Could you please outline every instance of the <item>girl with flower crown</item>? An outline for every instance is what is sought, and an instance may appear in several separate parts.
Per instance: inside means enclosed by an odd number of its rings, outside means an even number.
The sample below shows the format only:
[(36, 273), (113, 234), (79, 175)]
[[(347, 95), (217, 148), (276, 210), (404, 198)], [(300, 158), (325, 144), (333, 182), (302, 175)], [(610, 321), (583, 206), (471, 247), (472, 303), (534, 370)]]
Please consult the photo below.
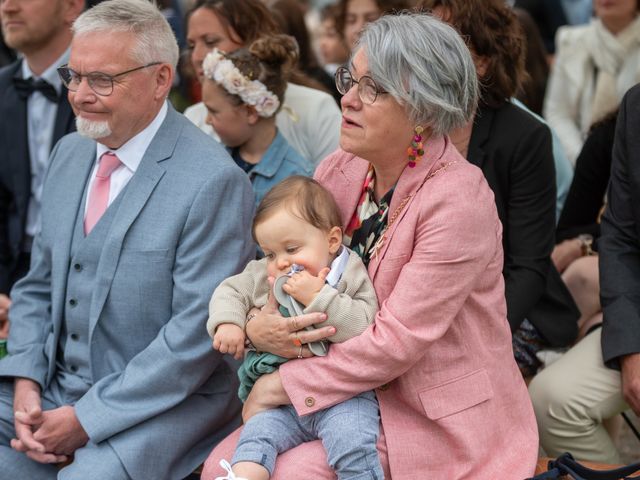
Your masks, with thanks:
[(276, 127), (275, 116), (282, 103), (289, 73), (298, 58), (298, 48), (294, 38), (286, 35), (273, 35), (258, 39), (248, 48), (242, 48), (227, 55), (216, 48), (207, 55), (203, 63), (205, 79), (202, 92), (203, 102), (207, 109), (207, 123), (213, 127), (237, 164), (248, 173), (253, 185), (257, 205), (268, 190), (285, 178), (295, 174), (309, 176), (312, 172), (309, 163), (291, 147)]

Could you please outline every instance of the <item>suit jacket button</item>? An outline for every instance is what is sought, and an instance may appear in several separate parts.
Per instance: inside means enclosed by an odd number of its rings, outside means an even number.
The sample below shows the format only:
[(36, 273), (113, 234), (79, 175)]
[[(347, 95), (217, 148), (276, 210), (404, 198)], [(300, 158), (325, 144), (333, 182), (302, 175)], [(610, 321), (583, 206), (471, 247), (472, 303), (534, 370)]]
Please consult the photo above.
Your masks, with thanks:
[(315, 399), (312, 397), (306, 397), (305, 400), (305, 405), (308, 407), (313, 407), (315, 404)]
[(82, 265), (78, 263), (75, 263), (73, 267), (75, 271), (80, 272), (82, 271)]
[(72, 299), (69, 300), (69, 304), (71, 307), (75, 307), (77, 304), (77, 300), (72, 298)]
[(377, 388), (381, 391), (385, 391), (389, 389), (390, 387), (389, 383), (386, 383), (382, 385)]

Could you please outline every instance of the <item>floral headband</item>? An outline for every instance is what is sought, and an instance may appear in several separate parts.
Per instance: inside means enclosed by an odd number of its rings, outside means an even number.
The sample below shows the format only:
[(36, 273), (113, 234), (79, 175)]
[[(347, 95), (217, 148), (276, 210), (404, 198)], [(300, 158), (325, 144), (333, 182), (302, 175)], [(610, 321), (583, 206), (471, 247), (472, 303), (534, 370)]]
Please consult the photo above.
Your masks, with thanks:
[(212, 52), (208, 53), (203, 62), (203, 67), (205, 75), (223, 87), (227, 92), (239, 96), (245, 104), (250, 105), (254, 107), (259, 116), (267, 118), (272, 116), (277, 110), (280, 104), (278, 97), (273, 93), (269, 91), (263, 83), (257, 80), (250, 80), (242, 74), (232, 61), (226, 58), (222, 51), (215, 48)]

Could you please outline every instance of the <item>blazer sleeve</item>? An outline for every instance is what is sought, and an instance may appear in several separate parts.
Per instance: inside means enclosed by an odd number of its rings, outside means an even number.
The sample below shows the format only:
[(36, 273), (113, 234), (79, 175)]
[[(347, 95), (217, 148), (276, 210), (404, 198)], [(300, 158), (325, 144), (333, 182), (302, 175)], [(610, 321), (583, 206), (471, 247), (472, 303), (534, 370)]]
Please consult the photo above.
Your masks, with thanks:
[(53, 342), (53, 326), (51, 318), (51, 272), (50, 255), (43, 254), (41, 244), (37, 236), (32, 247), (32, 260), (30, 272), (19, 281), (13, 291), (13, 302), (10, 314), (12, 318), (17, 318), (21, 320), (11, 322), (8, 346), (9, 355), (0, 362), (0, 376), (7, 376), (28, 378), (37, 382), (43, 391), (46, 385), (46, 378), (49, 365), (49, 360), (45, 353), (48, 338)]
[(602, 208), (609, 179), (616, 121), (615, 116), (597, 125), (588, 136), (576, 162), (575, 173), (567, 199), (558, 223), (556, 238), (557, 242), (578, 236), (583, 233), (588, 233), (598, 238), (600, 234), (600, 226), (598, 222), (598, 217)]
[(640, 117), (637, 112), (640, 104), (640, 91), (637, 86), (627, 94), (622, 104), (616, 128), (608, 203), (602, 222), (599, 244), (599, 259), (603, 324), (602, 338), (603, 358), (606, 364), (611, 367), (619, 368), (619, 357), (640, 352), (640, 212), (638, 192), (640, 189), (638, 159), (640, 144), (637, 140), (637, 129), (640, 124)]
[[(29, 189), (31, 181), (28, 164), (30, 161), (28, 153), (26, 103), (19, 99), (11, 80), (16, 71), (20, 68), (20, 63), (0, 70), (0, 137), (0, 204), (0, 292), (8, 295), (12, 286), (13, 271), (15, 267), (15, 246), (16, 240), (12, 234), (12, 230), (18, 230), (18, 225), (22, 226), (23, 221), (19, 221), (23, 211), (22, 204), (26, 209), (31, 193)], [(17, 175), (16, 169), (22, 162), (28, 162), (23, 175)]]
[[(207, 178), (196, 194), (189, 210), (185, 214), (185, 222), (176, 246), (175, 259), (171, 273), (172, 289), (171, 316), (149, 345), (130, 360), (123, 370), (104, 377), (97, 381), (75, 405), (77, 417), (92, 441), (98, 443), (174, 407), (202, 388), (213, 388), (216, 382), (225, 382), (229, 379), (216, 376), (224, 364), (223, 355), (213, 350), (204, 329), (207, 313), (207, 304), (212, 291), (223, 279), (240, 271), (256, 252), (249, 234), (254, 202), (250, 183), (245, 173), (230, 164), (218, 169), (216, 173)], [(221, 205), (233, 206), (233, 213), (227, 208), (216, 208)], [(223, 412), (210, 412), (213, 416)]]
[[(424, 356), (424, 352), (447, 332), (492, 259), (501, 258), (500, 227), (495, 211), (494, 202), (483, 179), (471, 185), (456, 184), (457, 188), (429, 189), (429, 201), (421, 196), (412, 201), (412, 208), (424, 208), (414, 233), (414, 249), (407, 263), (402, 266), (396, 284), (387, 298), (383, 299), (373, 325), (361, 334), (343, 343), (332, 345), (327, 356), (287, 362), (280, 367), (280, 375), (285, 389), (297, 412), (304, 415), (332, 406), (365, 391), (373, 389), (402, 375)], [(313, 406), (305, 405), (305, 398), (310, 395), (316, 399)], [(486, 193), (481, 197), (477, 196), (480, 186)]]
[(368, 275), (366, 268), (356, 253), (350, 251), (349, 260), (342, 279), (338, 284), (338, 289), (326, 284), (311, 303), (305, 308), (304, 313), (317, 312), (326, 312), (328, 319), (316, 327), (332, 326), (336, 327), (336, 333), (327, 339), (333, 343), (343, 342), (362, 333), (374, 320), (378, 305), (375, 290)]
[[(36, 235), (32, 246), (30, 271), (23, 278), (16, 283), (12, 293), (13, 300), (10, 315), (11, 319), (20, 319), (11, 322), (8, 346), (9, 355), (0, 362), (0, 376), (20, 377), (28, 378), (37, 382), (43, 391), (46, 386), (46, 379), (50, 361), (46, 353), (51, 345), (47, 342), (53, 342), (53, 323), (51, 315), (51, 294), (52, 290), (51, 279), (52, 266), (51, 261), (51, 252), (42, 240), (41, 235)], [(55, 161), (59, 144), (57, 144), (52, 151), (50, 158), (50, 167)]]
[[(9, 239), (9, 215), (11, 199), (11, 193), (5, 187), (0, 179), (0, 293), (9, 294), (11, 283), (10, 279), (11, 275), (12, 257)], [(10, 172), (7, 167), (7, 163), (4, 152), (0, 154), (0, 164), (5, 165), (5, 174)]]
[(524, 133), (511, 153), (509, 151), (508, 172), (501, 172), (508, 177), (508, 189), (503, 200), (506, 204), (504, 214), (504, 242), (505, 258), (504, 271), (508, 318), (512, 331), (516, 330), (531, 311), (545, 292), (549, 270), (552, 266), (550, 257), (554, 244), (556, 191), (555, 184), (554, 162), (552, 157), (551, 136), (548, 128), (537, 120), (531, 119), (538, 125)]
[(266, 259), (250, 261), (242, 273), (228, 278), (221, 283), (215, 290), (209, 304), (209, 318), (207, 322), (207, 332), (212, 339), (219, 324), (231, 323), (241, 327), (244, 331), (246, 317), (250, 309), (254, 307), (261, 307), (265, 304), (268, 291), (268, 281), (266, 271)]

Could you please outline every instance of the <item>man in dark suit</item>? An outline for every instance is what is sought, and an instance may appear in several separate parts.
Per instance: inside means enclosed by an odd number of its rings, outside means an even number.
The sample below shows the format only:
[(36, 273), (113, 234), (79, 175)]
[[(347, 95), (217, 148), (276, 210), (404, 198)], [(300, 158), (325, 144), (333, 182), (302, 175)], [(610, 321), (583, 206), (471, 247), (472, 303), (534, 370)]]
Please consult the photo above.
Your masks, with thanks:
[(568, 450), (579, 459), (620, 464), (619, 454), (601, 422), (630, 407), (636, 414), (640, 413), (640, 139), (637, 134), (640, 123), (640, 85), (629, 90), (622, 103), (617, 124), (607, 208), (603, 217), (599, 242), (601, 298), (603, 309), (603, 327), (587, 336), (560, 359), (536, 377), (529, 388), (539, 425), (541, 443), (547, 454), (554, 456)]
[(33, 0), (26, 2), (15, 0), (5, 0), (0, 3), (3, 39), (7, 46), (21, 53), (23, 58), (0, 70), (0, 334), (6, 328), (7, 312), (10, 302), (8, 295), (13, 283), (25, 274), (29, 266), (31, 241), (39, 227), (41, 189), (50, 151), (62, 136), (74, 130), (74, 117), (61, 82), (55, 69), (66, 62), (71, 38), (71, 24), (84, 8), (84, 0)]

